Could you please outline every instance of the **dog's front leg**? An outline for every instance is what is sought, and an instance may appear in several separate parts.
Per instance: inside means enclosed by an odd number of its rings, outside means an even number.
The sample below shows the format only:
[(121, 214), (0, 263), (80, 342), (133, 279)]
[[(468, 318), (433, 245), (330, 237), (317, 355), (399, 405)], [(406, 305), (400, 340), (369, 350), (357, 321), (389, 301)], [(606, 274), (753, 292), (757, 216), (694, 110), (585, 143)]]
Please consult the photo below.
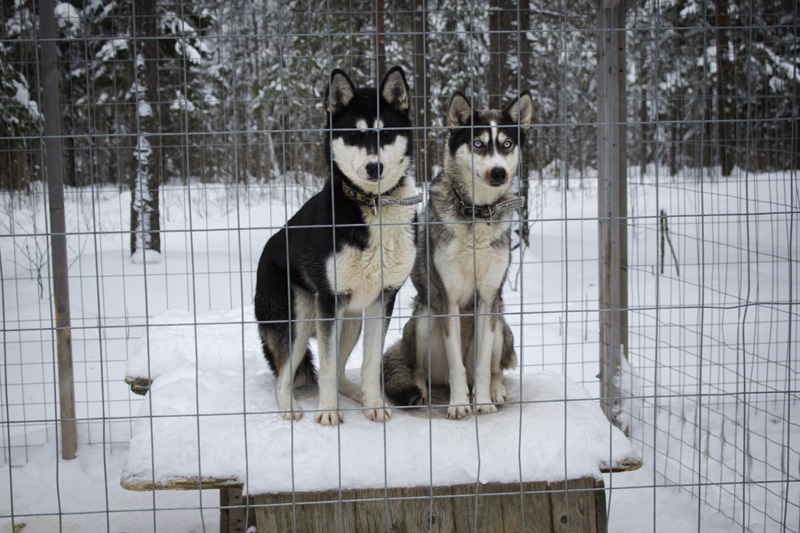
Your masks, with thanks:
[(339, 392), (344, 395), (357, 402), (361, 402), (361, 392), (360, 387), (349, 380), (346, 375), (345, 370), (346, 364), (357, 342), (361, 332), (362, 326), (362, 314), (350, 312), (344, 315), (339, 342), (338, 365), (338, 382)]
[(474, 394), (477, 415), (494, 413), (498, 410), (492, 401), (491, 390), (492, 355), (495, 335), (494, 329), (496, 318), (490, 314), (493, 307), (483, 299), (479, 299), (477, 310), (477, 359), (475, 367)]
[(335, 306), (332, 298), (328, 301), (324, 301), (318, 296), (316, 301), (317, 313), (317, 337), (319, 349), (319, 395), (318, 410), (315, 416), (315, 420), (322, 425), (335, 425), (344, 421), (343, 416), (338, 410), (338, 381), (337, 370), (338, 340), (341, 334), (343, 311), (341, 306), (336, 313)]
[(461, 328), (458, 305), (454, 303), (449, 303), (447, 309), (447, 316), (440, 318), (448, 366), (448, 371), (450, 390), (450, 398), (448, 410), (448, 419), (461, 419), (472, 413), (469, 403), (466, 371), (463, 362), (461, 350)]
[(397, 290), (385, 290), (382, 303), (380, 298), (368, 306), (365, 311), (364, 332), (364, 352), (361, 375), (362, 379), (362, 404), (365, 409), (364, 413), (367, 418), (374, 421), (383, 421), (391, 418), (391, 410), (387, 408), (381, 393), (382, 388), (381, 379), (382, 358), (385, 333), (388, 327), (394, 305)]

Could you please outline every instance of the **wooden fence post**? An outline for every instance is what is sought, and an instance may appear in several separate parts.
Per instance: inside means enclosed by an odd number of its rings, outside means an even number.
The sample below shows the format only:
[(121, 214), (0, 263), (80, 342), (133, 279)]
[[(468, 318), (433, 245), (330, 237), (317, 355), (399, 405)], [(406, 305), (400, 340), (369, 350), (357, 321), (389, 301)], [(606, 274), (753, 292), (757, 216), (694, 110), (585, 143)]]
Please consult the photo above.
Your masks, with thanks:
[(39, 0), (39, 6), (43, 91), (44, 136), (49, 205), (52, 273), (56, 329), (62, 453), (63, 459), (75, 459), (77, 443), (71, 344), (67, 254), (63, 188), (62, 151), (59, 98), (55, 18), (53, 0)]
[(628, 347), (627, 280), (627, 183), (625, 41), (625, 14), (632, 2), (624, 0), (597, 0), (597, 91), (598, 209), (599, 249), (599, 349), (601, 388), (601, 405), (607, 417), (619, 427), (621, 410), (620, 371), (621, 357), (627, 358)]

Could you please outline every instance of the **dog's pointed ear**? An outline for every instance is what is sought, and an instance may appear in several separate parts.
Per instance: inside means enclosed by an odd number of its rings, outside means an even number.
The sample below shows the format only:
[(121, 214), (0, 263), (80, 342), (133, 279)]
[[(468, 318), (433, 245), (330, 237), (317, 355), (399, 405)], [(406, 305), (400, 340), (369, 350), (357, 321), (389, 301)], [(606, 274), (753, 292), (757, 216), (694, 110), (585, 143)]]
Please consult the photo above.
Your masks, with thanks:
[(527, 131), (531, 123), (533, 107), (532, 97), (529, 91), (524, 91), (517, 100), (512, 103), (506, 108), (505, 112), (509, 115), (513, 122), (521, 125), (523, 131)]
[(332, 70), (329, 86), (326, 88), (325, 101), (325, 111), (329, 114), (334, 115), (346, 108), (355, 96), (355, 86), (345, 72), (339, 69)]
[(462, 93), (457, 91), (453, 95), (450, 102), (447, 118), (447, 125), (451, 127), (470, 124), (472, 116), (472, 109), (467, 99)]
[(397, 66), (389, 70), (382, 80), (380, 88), (380, 95), (395, 109), (401, 112), (408, 113), (410, 105), (410, 91), (403, 71), (401, 67)]

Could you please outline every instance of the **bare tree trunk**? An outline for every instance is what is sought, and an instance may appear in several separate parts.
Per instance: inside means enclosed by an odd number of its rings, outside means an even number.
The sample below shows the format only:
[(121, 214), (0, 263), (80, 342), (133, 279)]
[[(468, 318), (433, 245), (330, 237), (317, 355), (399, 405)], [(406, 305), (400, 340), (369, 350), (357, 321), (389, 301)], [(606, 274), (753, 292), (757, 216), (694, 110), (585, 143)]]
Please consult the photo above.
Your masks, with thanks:
[(722, 175), (726, 177), (731, 175), (734, 164), (735, 143), (735, 136), (730, 134), (734, 131), (733, 124), (726, 122), (734, 119), (734, 115), (732, 107), (731, 98), (734, 93), (733, 82), (733, 65), (728, 57), (730, 44), (728, 34), (730, 24), (729, 7), (729, 0), (715, 0), (715, 15), (717, 46), (716, 60), (717, 68), (717, 125), (718, 137), (717, 141), (719, 161)]
[(137, 130), (137, 143), (134, 149), (135, 169), (131, 182), (131, 255), (140, 250), (152, 250), (160, 253), (159, 188), (161, 181), (161, 152), (156, 113), (159, 101), (157, 91), (157, 44), (156, 5), (155, 0), (141, 0), (134, 3), (135, 71), (133, 91), (136, 96)]
[[(266, 107), (264, 102), (261, 103), (261, 112), (257, 113), (255, 117), (256, 127), (257, 132), (254, 136), (253, 143), (256, 152), (254, 158), (254, 178), (256, 183), (264, 183), (269, 181), (269, 154), (264, 145), (258, 141), (264, 138), (267, 121), (266, 122), (264, 108)], [(255, 10), (253, 10), (252, 17), (252, 29), (258, 37), (255, 39), (256, 43), (256, 50), (249, 51), (256, 59), (253, 60), (254, 68), (254, 78), (260, 87), (264, 82), (261, 78), (261, 61), (259, 58), (258, 50), (267, 47), (266, 39), (262, 42)]]
[[(520, 77), (529, 71), (530, 53), (526, 33), (530, 25), (530, 9), (528, 1), (520, 5), (510, 0), (492, 0), (490, 10), (490, 62), (488, 86), (490, 107), (500, 109), (509, 103), (504, 100), (507, 93), (517, 94), (527, 89), (522, 83)], [(518, 235), (526, 248), (529, 243), (529, 212), (527, 201), (522, 208), (522, 225)], [(520, 168), (520, 194), (528, 199), (530, 190), (524, 156), (523, 164)]]
[[(638, 118), (639, 120), (639, 145), (640, 183), (644, 183), (648, 164), (648, 151), (647, 147), (650, 140), (647, 121), (648, 117), (647, 110), (647, 91), (644, 83), (637, 80), (639, 100)], [(641, 76), (644, 69), (644, 53), (640, 52), (637, 56), (637, 76)]]
[(678, 103), (673, 101), (670, 105), (669, 116), (669, 125), (668, 127), (670, 139), (668, 150), (668, 163), (670, 171), (670, 176), (675, 177), (678, 173), (678, 152), (680, 148), (680, 141), (678, 121), (679, 114), (678, 111)]
[(385, 37), (386, 32), (385, 27), (385, 0), (377, 0), (376, 12), (377, 19), (376, 23), (377, 35), (377, 79), (380, 79), (384, 74), (386, 70), (386, 60)]
[(428, 82), (426, 59), (427, 55), (427, 42), (425, 36), (427, 24), (426, 0), (414, 0), (413, 30), (414, 34), (414, 87), (413, 106), (415, 133), (415, 144), (417, 148), (415, 155), (417, 169), (416, 173), (418, 182), (426, 182), (433, 178), (433, 166), (435, 159), (435, 143), (429, 141), (428, 136), (431, 125), (431, 114), (428, 108), (429, 100), (426, 93), (430, 90)]
[(489, 91), (489, 107), (494, 108), (500, 108), (503, 103), (503, 97), (513, 77), (513, 73), (509, 67), (512, 37), (509, 33), (517, 29), (512, 23), (516, 18), (516, 3), (506, 0), (492, 0), (490, 7), (489, 34), (490, 44), (490, 62), (488, 87)]

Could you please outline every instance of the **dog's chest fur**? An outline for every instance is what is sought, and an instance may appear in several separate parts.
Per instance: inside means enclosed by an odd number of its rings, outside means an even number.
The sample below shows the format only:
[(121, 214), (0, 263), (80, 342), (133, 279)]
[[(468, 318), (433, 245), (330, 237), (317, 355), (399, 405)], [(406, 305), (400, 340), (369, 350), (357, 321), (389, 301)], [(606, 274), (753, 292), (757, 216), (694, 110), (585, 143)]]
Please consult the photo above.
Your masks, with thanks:
[(326, 261), (326, 275), (332, 291), (338, 294), (347, 296), (347, 310), (361, 310), (380, 297), (382, 288), (399, 288), (409, 276), (414, 263), (416, 253), (413, 223), (417, 206), (384, 205), (378, 215), (373, 215), (370, 209), (363, 207), (364, 223), (368, 225), (369, 236), (367, 246), (363, 249), (356, 246), (346, 245)]
[(499, 221), (489, 224), (480, 220), (473, 224), (453, 224), (448, 227), (453, 236), (447, 242), (438, 244), (434, 256), (435, 265), (448, 292), (449, 299), (463, 306), (472, 303), (474, 288), (478, 289), (479, 293), (487, 294), (495, 291), (502, 285), (509, 263), (509, 254), (501, 245), (503, 237), (509, 230), (509, 222)]

